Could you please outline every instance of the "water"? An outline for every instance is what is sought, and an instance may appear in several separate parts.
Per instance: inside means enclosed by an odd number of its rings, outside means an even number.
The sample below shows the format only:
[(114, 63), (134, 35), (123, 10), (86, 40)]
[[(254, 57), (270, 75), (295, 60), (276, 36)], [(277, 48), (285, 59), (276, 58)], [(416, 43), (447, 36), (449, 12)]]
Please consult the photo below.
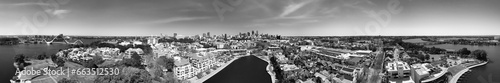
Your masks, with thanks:
[(2, 56), (0, 59), (0, 65), (2, 65), (2, 67), (0, 70), (0, 82), (9, 82), (9, 81), (14, 75), (16, 70), (14, 66), (13, 65), (14, 60), (13, 59), (15, 55), (19, 54), (23, 54), (28, 57), (37, 55), (45, 53), (48, 55), (55, 54), (59, 49), (63, 49), (67, 48), (67, 45), (61, 44), (55, 44), (51, 45), (43, 44), (22, 44), (18, 45), (14, 45), (4, 46), (0, 46), (0, 55)]
[[(17, 45), (0, 45), (0, 65), (2, 65), (1, 69), (0, 70), (0, 83), (9, 82), (9, 81), (14, 75), (16, 70), (14, 66), (13, 65), (14, 61), (13, 59), (15, 55), (19, 54), (23, 54), (28, 57), (33, 56), (34, 56), (45, 53), (47, 55), (55, 54), (55, 53), (59, 51), (59, 49), (64, 49), (68, 48), (68, 45), (64, 44), (53, 44), (49, 45), (45, 44), (21, 44)], [(83, 41), (85, 43), (83, 44), (87, 44), (98, 40), (92, 39), (86, 39), (81, 41)]]
[(271, 79), (269, 74), (267, 73), (266, 68), (268, 64), (268, 63), (254, 56), (246, 56), (248, 57), (243, 57), (233, 62), (221, 71), (203, 83), (271, 83)]
[(447, 49), (453, 49), (457, 50), (462, 48), (466, 48), (472, 51), (477, 49), (481, 49), (486, 51), (488, 55), (487, 57), (490, 59), (490, 62), (486, 65), (478, 67), (472, 68), (472, 71), (463, 76), (466, 76), (461, 78), (464, 78), (459, 81), (462, 83), (478, 83), (476, 82), (483, 83), (490, 83), (490, 80), (494, 82), (500, 82), (500, 72), (497, 70), (500, 70), (500, 46), (480, 46), (462, 45), (442, 44), (440, 45), (430, 45), (429, 47), (435, 46), (435, 47)]
[(404, 42), (415, 43), (423, 43), (428, 41), (423, 41), (422, 39), (418, 38), (416, 39), (411, 39), (403, 40)]

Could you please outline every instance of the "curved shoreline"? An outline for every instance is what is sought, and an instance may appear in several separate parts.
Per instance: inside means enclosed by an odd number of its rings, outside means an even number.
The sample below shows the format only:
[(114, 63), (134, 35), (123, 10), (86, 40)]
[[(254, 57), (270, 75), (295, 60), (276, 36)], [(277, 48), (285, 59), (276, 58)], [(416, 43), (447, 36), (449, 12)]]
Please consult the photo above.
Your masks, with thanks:
[(458, 72), (456, 76), (455, 74), (449, 82), (450, 83), (457, 83), (460, 77), (468, 71), (471, 69), (469, 68), (474, 68), (475, 67), (484, 65), (488, 63), (490, 61), (487, 61), (485, 62), (471, 66), (464, 69)]
[[(209, 74), (199, 79), (193, 80), (190, 81), (193, 83), (202, 83), (207, 80), (211, 78), (211, 77), (215, 75), (226, 67), (234, 61), (242, 57), (250, 56), (252, 55), (245, 55), (243, 56), (238, 56), (231, 60), (227, 62), (222, 66), (218, 68), (214, 71), (213, 71)], [(272, 72), (272, 67), (270, 61), (262, 58), (263, 57), (258, 56), (254, 56), (257, 57), (262, 60), (268, 63), (267, 67), (266, 65), (266, 70), (268, 74), (269, 74), (271, 78), (271, 82), (274, 83), (275, 83), (276, 79), (275, 74), (274, 76), (274, 72)]]
[(270, 61), (269, 61), (267, 56), (266, 58), (268, 59), (263, 59), (259, 57), (261, 59), (267, 62), (269, 64), (266, 66), (266, 70), (269, 75), (270, 75), (271, 79), (271, 83), (275, 83), (276, 81), (275, 73), (273, 71)]

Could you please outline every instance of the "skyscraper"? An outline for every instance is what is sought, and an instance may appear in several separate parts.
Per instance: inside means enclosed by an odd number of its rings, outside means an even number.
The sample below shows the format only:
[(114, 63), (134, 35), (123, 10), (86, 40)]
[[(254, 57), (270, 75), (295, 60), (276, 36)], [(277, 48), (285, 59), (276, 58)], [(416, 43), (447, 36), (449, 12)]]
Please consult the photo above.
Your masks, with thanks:
[(227, 39), (227, 34), (224, 34), (224, 39)]
[(207, 32), (207, 37), (211, 37), (210, 32)]
[(177, 38), (177, 33), (173, 33), (173, 37)]

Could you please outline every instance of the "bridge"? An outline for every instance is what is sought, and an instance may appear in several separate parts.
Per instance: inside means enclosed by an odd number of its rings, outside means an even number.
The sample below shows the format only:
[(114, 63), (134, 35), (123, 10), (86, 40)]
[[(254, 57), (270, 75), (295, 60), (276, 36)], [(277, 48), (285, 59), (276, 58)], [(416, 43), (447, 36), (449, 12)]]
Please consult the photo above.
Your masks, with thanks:
[(83, 44), (83, 41), (79, 40), (73, 41), (72, 42), (67, 40), (68, 39), (62, 38), (64, 41), (58, 42), (53, 41), (55, 40), (59, 37), (55, 37), (50, 41), (45, 40), (47, 39), (42, 39), (42, 42), (45, 42), (47, 44), (57, 43), (68, 44)]

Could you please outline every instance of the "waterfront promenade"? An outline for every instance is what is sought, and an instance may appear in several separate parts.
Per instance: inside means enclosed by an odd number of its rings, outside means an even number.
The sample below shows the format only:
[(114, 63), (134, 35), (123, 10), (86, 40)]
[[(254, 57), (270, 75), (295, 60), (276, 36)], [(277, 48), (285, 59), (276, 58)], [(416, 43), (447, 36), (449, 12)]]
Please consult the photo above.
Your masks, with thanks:
[(455, 75), (454, 75), (450, 81), (448, 82), (451, 83), (457, 83), (461, 76), (466, 73), (466, 72), (470, 70), (470, 68), (474, 68), (475, 67), (484, 65), (488, 63), (488, 61), (478, 64), (470, 66), (460, 71)]

